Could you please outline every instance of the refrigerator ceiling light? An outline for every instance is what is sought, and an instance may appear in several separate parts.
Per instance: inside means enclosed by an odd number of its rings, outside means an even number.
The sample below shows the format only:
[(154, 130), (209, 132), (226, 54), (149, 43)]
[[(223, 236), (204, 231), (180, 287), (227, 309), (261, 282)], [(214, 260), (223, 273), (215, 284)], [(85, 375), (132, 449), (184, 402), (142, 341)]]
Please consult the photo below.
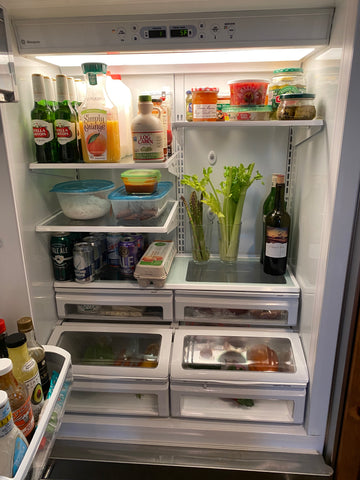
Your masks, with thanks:
[(237, 49), (216, 51), (200, 51), (178, 52), (156, 53), (126, 54), (84, 55), (46, 55), (36, 56), (37, 59), (62, 67), (75, 67), (87, 62), (103, 62), (110, 66), (128, 66), (159, 65), (203, 64), (226, 63), (270, 62), (279, 61), (298, 61), (313, 52), (315, 48), (275, 48), (273, 49)]

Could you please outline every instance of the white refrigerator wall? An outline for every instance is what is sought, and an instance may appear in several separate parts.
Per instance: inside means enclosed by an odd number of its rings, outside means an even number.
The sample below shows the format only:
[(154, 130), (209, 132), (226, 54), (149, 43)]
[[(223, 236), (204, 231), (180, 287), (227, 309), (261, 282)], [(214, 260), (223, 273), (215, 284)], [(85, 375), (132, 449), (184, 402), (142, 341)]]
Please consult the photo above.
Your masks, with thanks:
[[(338, 57), (333, 60), (311, 60), (304, 64), (310, 89), (317, 94), (317, 108), (326, 120), (325, 130), (296, 149), (292, 162), (292, 188), (290, 205), (293, 222), (291, 261), (302, 292), (299, 328), (309, 369), (310, 385), (306, 415), (307, 434), (313, 436), (312, 447), (321, 450), (325, 433), (326, 418), (346, 267), (346, 260), (351, 234), (359, 168), (353, 156), (348, 162), (342, 142), (348, 86), (353, 50), (353, 34), (358, 21), (357, 2), (350, 0), (337, 8), (333, 28), (330, 47), (337, 48)], [(15, 64), (20, 100), (19, 104), (1, 106), (5, 139), (14, 201), (9, 197), (8, 182), (9, 176), (5, 168), (0, 180), (2, 192), (8, 192), (3, 201), (8, 212), (2, 223), (5, 232), (13, 232), (14, 242), (5, 241), (0, 251), (2, 257), (19, 259), (19, 251), (23, 253), (24, 266), (19, 262), (12, 280), (23, 306), (17, 301), (7, 306), (3, 313), (9, 330), (16, 331), (16, 318), (30, 313), (34, 319), (39, 341), (46, 342), (57, 320), (52, 283), (53, 279), (48, 247), (49, 235), (35, 232), (35, 224), (57, 209), (56, 199), (48, 192), (55, 183), (66, 180), (73, 173), (65, 171), (31, 172), (27, 166), (33, 159), (31, 143), (30, 112), (32, 107), (31, 74), (35, 72), (57, 74), (59, 69), (15, 56)], [(245, 203), (240, 250), (241, 254), (258, 255), (260, 246), (260, 208), (269, 189), (271, 173), (276, 170), (283, 171), (286, 165), (288, 134), (287, 128), (272, 127), (267, 129), (237, 128), (230, 131), (221, 126), (216, 137), (211, 129), (187, 130), (185, 134), (185, 173), (200, 173), (202, 167), (207, 165), (208, 152), (214, 151), (219, 159), (217, 165), (254, 162), (264, 176), (265, 186), (258, 184), (250, 189)], [(142, 77), (134, 75), (124, 76), (123, 80), (132, 90), (135, 97), (142, 91), (181, 84), (186, 88), (204, 81), (208, 84), (225, 85), (227, 79), (237, 78), (235, 73), (224, 74), (220, 68), (219, 72), (202, 75), (186, 73), (174, 77), (168, 74)], [(301, 445), (306, 449), (306, 432), (295, 426), (286, 432), (284, 428), (263, 431), (257, 426), (248, 438), (255, 446), (261, 437), (265, 444), (272, 441), (274, 435), (287, 433), (293, 440), (293, 445), (302, 438)], [(11, 293), (8, 276), (1, 263), (0, 290)], [(333, 210), (338, 186), (344, 205)], [(20, 251), (13, 219), (16, 212), (21, 246)], [(267, 78), (271, 77), (272, 67), (262, 72)], [(341, 214), (342, 208), (350, 212), (347, 216)], [(185, 97), (184, 91), (176, 93)], [(348, 115), (352, 114), (350, 103)]]

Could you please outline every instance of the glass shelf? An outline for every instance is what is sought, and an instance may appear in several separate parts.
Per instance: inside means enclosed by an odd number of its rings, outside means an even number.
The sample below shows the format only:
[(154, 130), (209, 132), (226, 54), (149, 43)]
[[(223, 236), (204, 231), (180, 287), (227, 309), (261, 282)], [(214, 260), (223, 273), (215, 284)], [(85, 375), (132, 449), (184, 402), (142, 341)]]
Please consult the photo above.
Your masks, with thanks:
[(108, 215), (98, 219), (82, 221), (76, 220), (72, 220), (64, 215), (62, 211), (55, 213), (36, 226), (36, 232), (57, 232), (61, 231), (74, 232), (99, 232), (128, 233), (130, 228), (133, 233), (169, 233), (176, 228), (178, 221), (178, 201), (171, 200), (168, 203), (162, 215), (155, 219), (151, 219), (140, 224), (127, 222), (127, 224), (121, 225), (116, 223), (113, 216)]

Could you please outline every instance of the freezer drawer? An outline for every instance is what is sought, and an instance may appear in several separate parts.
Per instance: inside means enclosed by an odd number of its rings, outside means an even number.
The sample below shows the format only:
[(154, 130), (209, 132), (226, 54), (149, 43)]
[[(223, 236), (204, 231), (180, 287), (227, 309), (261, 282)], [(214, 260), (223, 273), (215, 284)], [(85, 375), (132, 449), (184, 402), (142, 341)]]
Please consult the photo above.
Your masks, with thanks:
[(100, 294), (94, 295), (94, 291), (90, 289), (83, 289), (74, 291), (69, 288), (56, 288), (56, 300), (58, 315), (61, 318), (67, 318), (91, 321), (113, 321), (151, 323), (171, 323), (173, 318), (173, 295), (171, 291), (164, 291), (152, 290), (148, 292), (144, 292), (131, 290), (125, 290), (107, 291)]
[[(40, 418), (34, 435), (24, 458), (14, 478), (16, 480), (22, 480), (26, 478), (31, 478), (31, 480), (37, 480), (41, 477), (52, 449), (58, 431), (60, 427), (65, 408), (65, 405), (69, 395), (72, 382), (71, 358), (69, 353), (60, 348), (49, 345), (44, 346), (46, 354), (46, 359), (50, 376), (55, 371), (58, 375), (57, 379), (52, 393), (41, 412)], [(7, 477), (0, 477), (4, 479)]]
[(175, 318), (180, 325), (205, 325), (222, 326), (226, 325), (231, 326), (245, 325), (268, 326), (287, 326), (296, 325), (297, 321), (299, 298), (298, 294), (251, 293), (245, 293), (239, 292), (235, 293), (190, 291), (175, 291)]
[(299, 337), (296, 333), (273, 330), (232, 330), (209, 327), (205, 328), (180, 327), (175, 334), (170, 373), (171, 416), (182, 417), (240, 421), (290, 423), (302, 423), (303, 419), (308, 377), (306, 365)]
[(81, 323), (65, 323), (55, 329), (49, 341), (71, 352), (73, 364), (74, 384), (66, 413), (109, 414), (151, 416), (169, 416), (169, 368), (172, 333), (171, 328), (154, 326), (99, 324), (85, 325)]

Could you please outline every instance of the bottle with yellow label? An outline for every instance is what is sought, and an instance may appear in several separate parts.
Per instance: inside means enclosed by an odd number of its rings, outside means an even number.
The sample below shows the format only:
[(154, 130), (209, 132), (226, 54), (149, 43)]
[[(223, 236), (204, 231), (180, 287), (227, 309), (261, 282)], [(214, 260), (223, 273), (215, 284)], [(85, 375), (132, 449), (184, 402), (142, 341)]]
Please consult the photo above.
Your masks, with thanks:
[(13, 363), (13, 374), (18, 381), (25, 383), (30, 396), (31, 404), (34, 416), (35, 422), (38, 420), (44, 401), (43, 393), (39, 371), (36, 361), (30, 355), (27, 346), (26, 337), (24, 333), (15, 333), (8, 336), (6, 340), (9, 356)]
[(87, 82), (86, 96), (78, 111), (83, 160), (88, 163), (105, 163), (120, 162), (120, 148), (119, 123), (117, 107), (113, 104), (108, 95), (105, 86), (107, 66), (102, 63), (83, 63), (82, 68), (83, 72), (86, 76)]

